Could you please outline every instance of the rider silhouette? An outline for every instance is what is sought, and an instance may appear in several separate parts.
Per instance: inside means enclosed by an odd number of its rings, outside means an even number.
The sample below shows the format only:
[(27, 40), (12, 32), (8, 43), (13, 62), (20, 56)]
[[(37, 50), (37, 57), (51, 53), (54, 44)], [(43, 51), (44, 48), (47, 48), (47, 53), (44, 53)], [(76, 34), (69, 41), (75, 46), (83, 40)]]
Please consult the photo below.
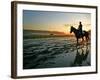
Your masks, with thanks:
[(81, 22), (79, 22), (78, 31), (79, 29), (79, 34), (82, 35), (82, 27), (83, 27)]

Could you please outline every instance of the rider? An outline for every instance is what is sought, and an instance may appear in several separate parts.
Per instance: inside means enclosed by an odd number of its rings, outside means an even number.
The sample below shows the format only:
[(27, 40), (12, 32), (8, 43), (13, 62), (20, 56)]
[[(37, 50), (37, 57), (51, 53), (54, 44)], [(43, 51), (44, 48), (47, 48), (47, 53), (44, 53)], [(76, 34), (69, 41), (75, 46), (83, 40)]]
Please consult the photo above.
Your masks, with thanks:
[(83, 28), (81, 21), (79, 22), (78, 31), (79, 29), (79, 34), (83, 35), (81, 34), (83, 34), (82, 31), (82, 26)]

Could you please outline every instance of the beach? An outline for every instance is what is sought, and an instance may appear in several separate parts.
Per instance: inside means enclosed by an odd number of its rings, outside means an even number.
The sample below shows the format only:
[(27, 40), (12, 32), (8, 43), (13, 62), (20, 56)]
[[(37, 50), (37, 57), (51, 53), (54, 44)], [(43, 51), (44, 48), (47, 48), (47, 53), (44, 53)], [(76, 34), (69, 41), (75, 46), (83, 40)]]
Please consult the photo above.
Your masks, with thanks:
[(45, 68), (49, 68), (66, 67), (70, 67), (87, 66), (91, 66), (91, 51), (90, 53), (91, 49), (90, 42), (88, 43), (84, 42), (84, 44), (78, 44), (80, 45), (76, 46), (76, 41), (75, 37), (51, 37), (49, 38), (42, 38), (28, 39), (24, 39), (23, 42), (23, 69), (32, 69)]

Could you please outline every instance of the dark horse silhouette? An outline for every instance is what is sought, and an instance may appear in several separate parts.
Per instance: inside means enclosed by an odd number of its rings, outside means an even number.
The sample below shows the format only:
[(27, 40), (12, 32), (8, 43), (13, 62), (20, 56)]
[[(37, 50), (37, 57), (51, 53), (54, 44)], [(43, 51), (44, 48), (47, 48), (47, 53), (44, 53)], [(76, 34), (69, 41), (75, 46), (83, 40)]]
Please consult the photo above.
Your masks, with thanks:
[(78, 39), (81, 38), (82, 40), (83, 42), (84, 40), (84, 36), (86, 40), (88, 43), (89, 37), (89, 33), (87, 31), (83, 31), (83, 34), (80, 34), (78, 29), (77, 29), (72, 26), (71, 25), (70, 32), (71, 34), (73, 32), (74, 33), (77, 40), (77, 45), (78, 43)]

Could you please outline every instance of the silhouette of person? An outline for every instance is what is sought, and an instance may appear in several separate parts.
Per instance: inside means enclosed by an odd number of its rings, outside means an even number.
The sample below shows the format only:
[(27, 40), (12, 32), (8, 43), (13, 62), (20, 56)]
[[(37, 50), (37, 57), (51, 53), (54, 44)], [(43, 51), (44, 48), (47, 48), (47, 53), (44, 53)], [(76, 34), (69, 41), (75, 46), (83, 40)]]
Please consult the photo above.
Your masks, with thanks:
[(82, 36), (82, 28), (83, 26), (80, 20), (78, 28), (80, 36), (81, 34)]

